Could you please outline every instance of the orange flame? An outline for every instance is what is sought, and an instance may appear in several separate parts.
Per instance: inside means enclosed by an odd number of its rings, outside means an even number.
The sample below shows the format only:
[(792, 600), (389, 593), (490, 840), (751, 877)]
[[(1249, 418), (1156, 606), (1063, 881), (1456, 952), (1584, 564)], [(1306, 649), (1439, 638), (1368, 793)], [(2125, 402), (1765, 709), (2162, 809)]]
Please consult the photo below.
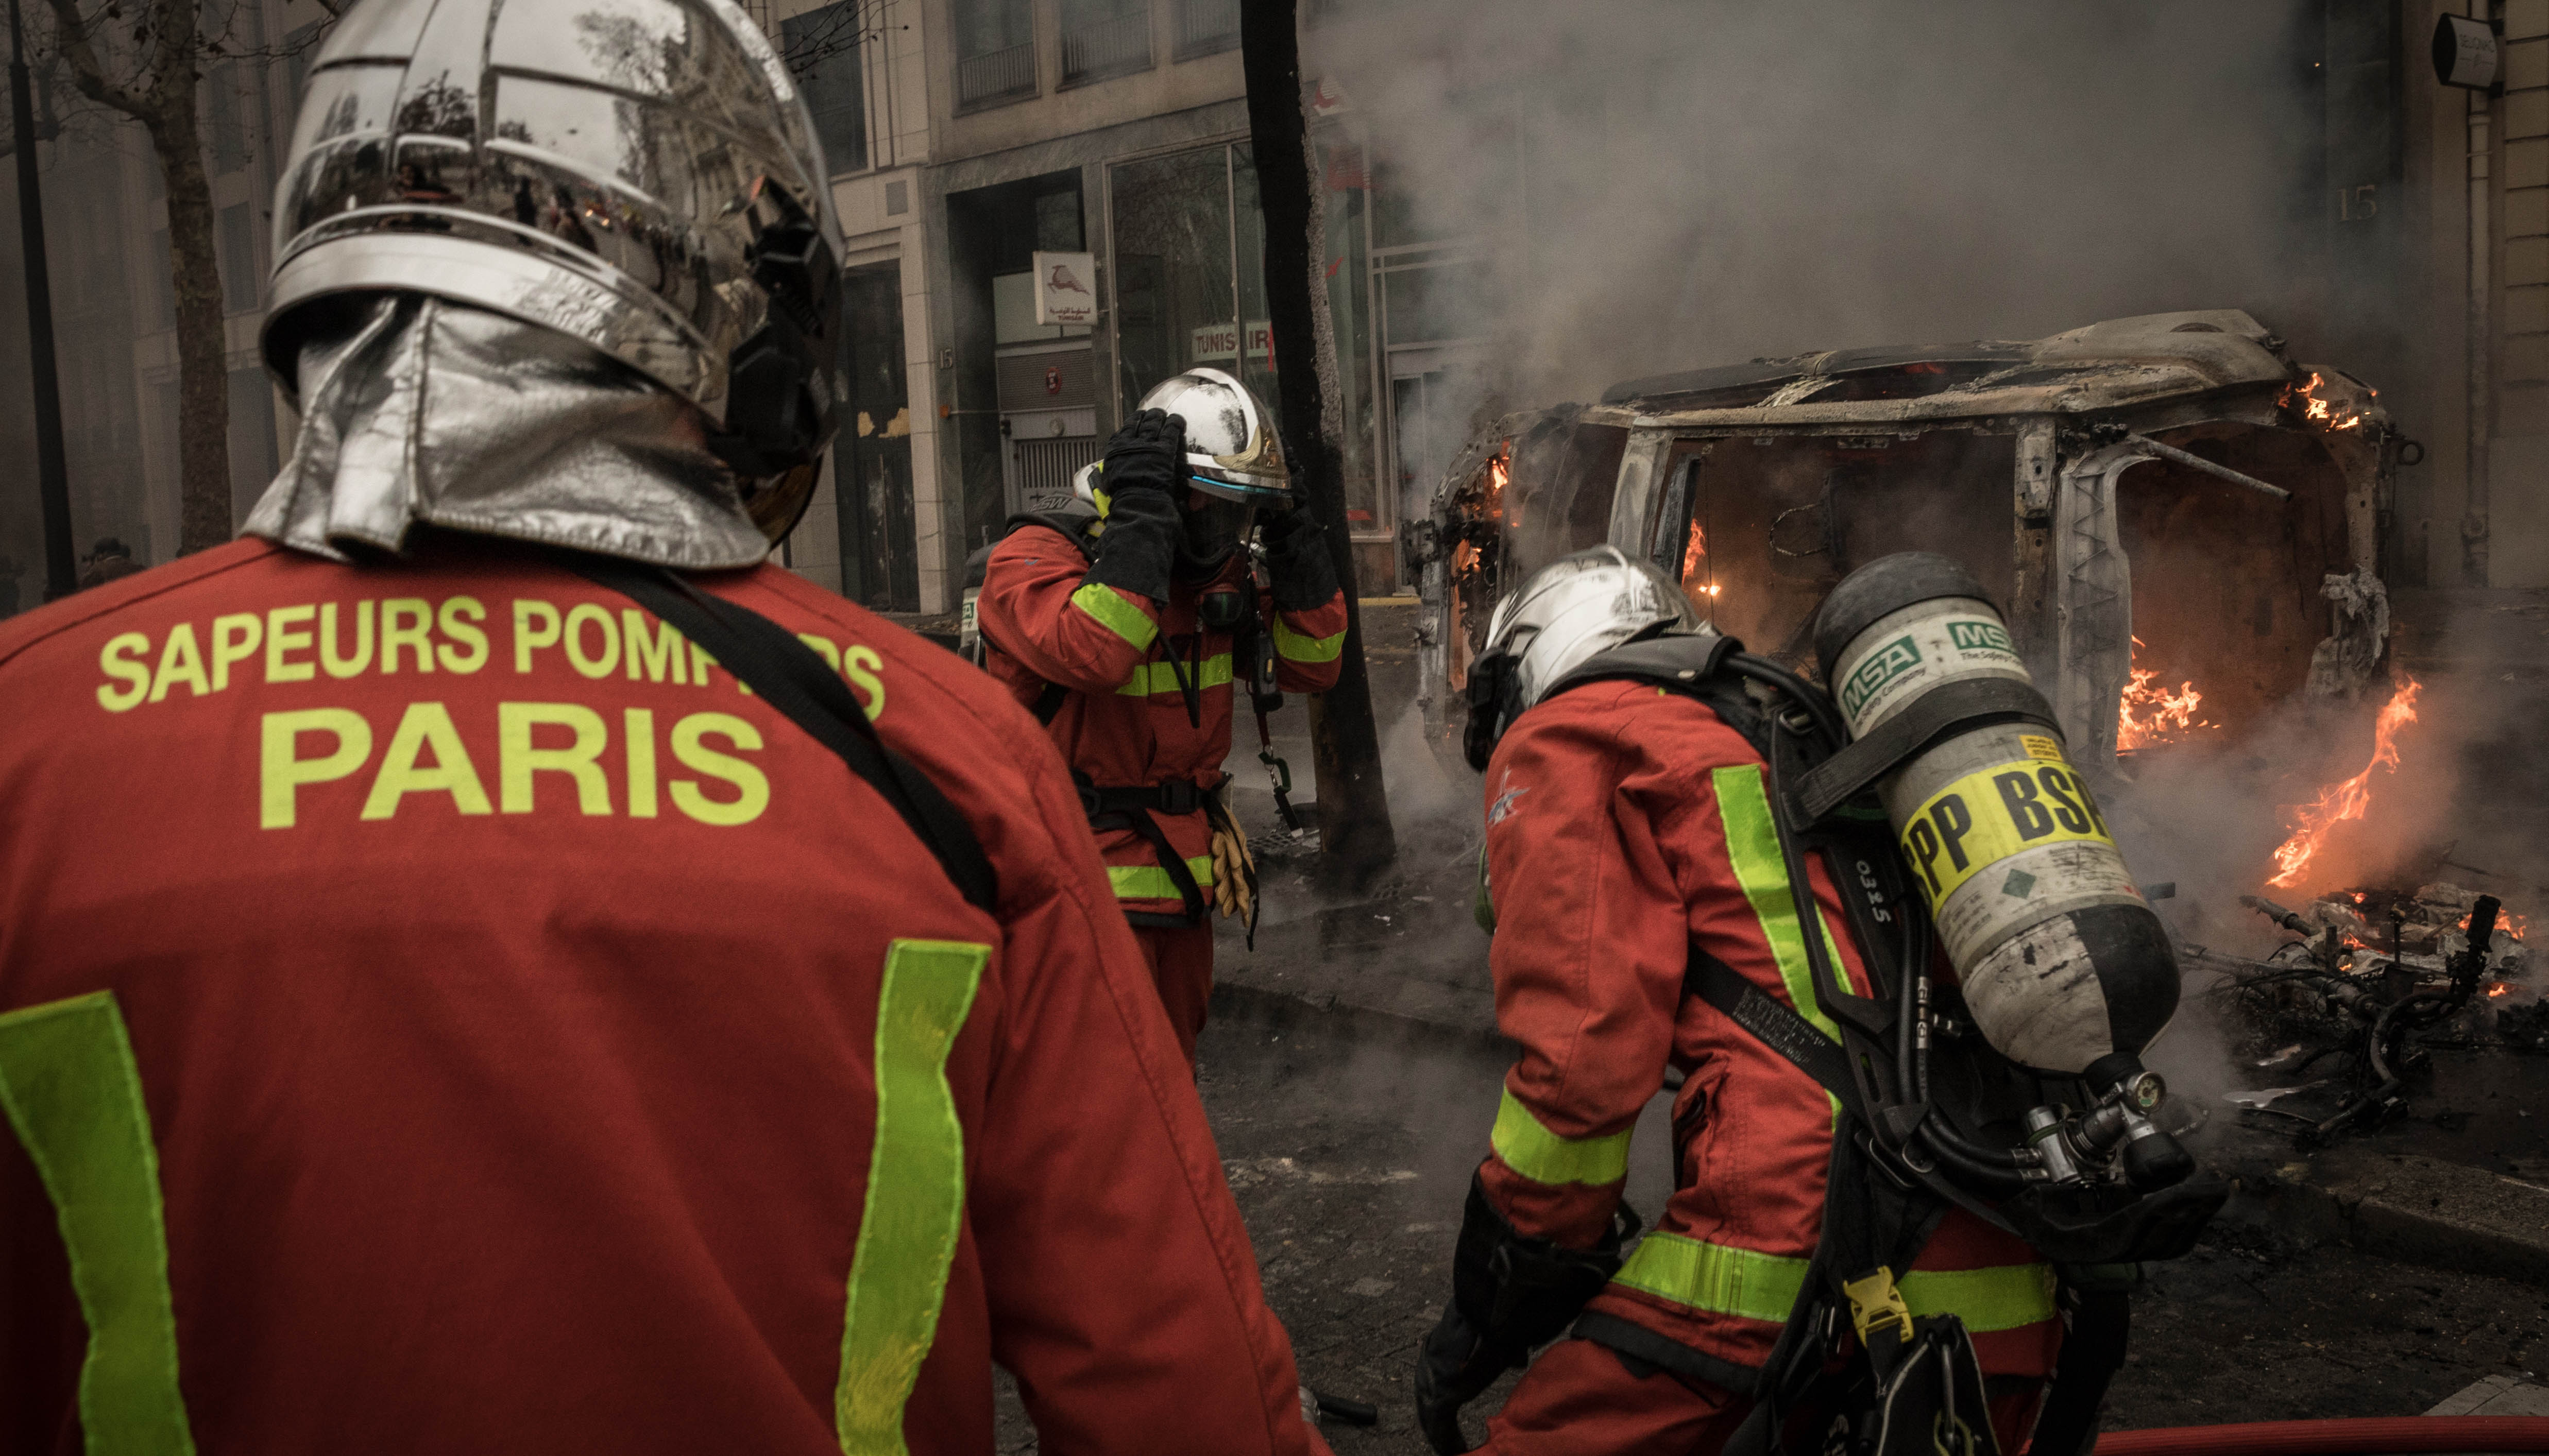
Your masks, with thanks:
[[(2136, 667), (2131, 670), (2131, 682), (2123, 693), (2120, 708), (2117, 749), (2126, 751), (2175, 740), (2193, 729), (2215, 726), (2194, 717), (2203, 696), (2188, 680), (2174, 693), (2156, 685), (2157, 672)], [(2144, 645), (2137, 636), (2131, 642), (2136, 650)]]
[(1490, 516), (1500, 516), (1502, 511), (1502, 498), (1509, 483), (1509, 461), (1510, 449), (1509, 445), (1489, 459), (1489, 479), (1485, 497), (1485, 508)]
[(2307, 384), (2296, 387), (2288, 386), (2278, 401), (2286, 408), (2301, 407), (2306, 421), (2323, 425), (2331, 430), (2344, 430), (2358, 428), (2367, 417), (2363, 411), (2350, 412), (2341, 418), (2335, 416), (2333, 402), (2318, 397), (2316, 393), (2324, 383), (2322, 376), (2314, 371)]
[[(2527, 918), (2509, 911), (2500, 910), (2495, 928), (2516, 942), (2524, 940), (2527, 927)], [(2454, 927), (2464, 932), (2468, 932), (2474, 912), (2468, 912), (2463, 915)]]
[(2400, 762), (2395, 740), (2399, 729), (2417, 718), (2415, 703), (2421, 684), (2407, 678), (2381, 711), (2376, 722), (2376, 747), (2366, 769), (2352, 777), (2322, 789), (2314, 802), (2297, 807), (2292, 835), (2273, 853), (2279, 872), (2267, 881), (2270, 886), (2290, 888), (2300, 883), (2303, 872), (2336, 823), (2362, 819), (2371, 800), (2369, 782), (2375, 770), (2395, 770)]
[(1691, 528), (1691, 534), (1680, 569), (1680, 577), (1685, 583), (1697, 570), (1698, 564), (1706, 555), (1704, 532), (1695, 522)]
[(2488, 988), (2487, 995), (2491, 998), (2501, 997), (2508, 993), (2511, 988), (2509, 983), (2500, 982)]

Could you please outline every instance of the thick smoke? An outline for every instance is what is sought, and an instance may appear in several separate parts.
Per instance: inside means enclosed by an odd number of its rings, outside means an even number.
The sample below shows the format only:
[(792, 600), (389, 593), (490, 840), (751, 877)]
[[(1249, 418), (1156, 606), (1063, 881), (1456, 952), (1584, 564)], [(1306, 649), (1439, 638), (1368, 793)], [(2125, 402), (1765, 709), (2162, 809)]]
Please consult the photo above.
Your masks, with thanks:
[(1476, 321), (1503, 343), (1514, 405), (1588, 398), (1620, 380), (1662, 371), (1857, 345), (2037, 337), (2102, 318), (2190, 308), (2246, 307), (2271, 322), (2293, 268), (2279, 253), (2312, 127), (2293, 3), (2039, 5), (2019, 0), (1764, 4), (1679, 0), (1422, 0), (1359, 11), (1311, 30), (1305, 64), (1340, 83), (1369, 131), (1380, 169), (1379, 212), (1409, 201), (1413, 235), (1479, 240), (1501, 254), (1497, 274), (1466, 289)]

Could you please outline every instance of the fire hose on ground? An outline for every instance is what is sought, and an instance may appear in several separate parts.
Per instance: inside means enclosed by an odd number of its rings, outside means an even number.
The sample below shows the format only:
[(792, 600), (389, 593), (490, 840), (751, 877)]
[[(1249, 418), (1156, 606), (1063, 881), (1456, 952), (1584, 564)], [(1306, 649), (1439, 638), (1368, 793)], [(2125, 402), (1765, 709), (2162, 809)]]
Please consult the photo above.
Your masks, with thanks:
[(2425, 1453), (2549, 1453), (2549, 1418), (2516, 1416), (2417, 1416), (2301, 1420), (2145, 1429), (2103, 1433), (2094, 1445), (2096, 1456), (2421, 1456)]

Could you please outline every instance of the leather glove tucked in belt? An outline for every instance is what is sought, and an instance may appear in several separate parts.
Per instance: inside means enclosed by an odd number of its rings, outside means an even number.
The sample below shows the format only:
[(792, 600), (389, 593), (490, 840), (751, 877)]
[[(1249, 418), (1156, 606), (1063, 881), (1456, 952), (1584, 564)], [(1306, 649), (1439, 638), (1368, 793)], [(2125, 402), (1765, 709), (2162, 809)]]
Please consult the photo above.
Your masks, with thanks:
[(1522, 1234), (1496, 1211), (1474, 1174), (1455, 1256), (1453, 1298), (1420, 1351), (1414, 1386), (1418, 1425), (1431, 1447), (1446, 1456), (1470, 1450), (1458, 1413), (1506, 1371), (1527, 1365), (1533, 1349), (1554, 1339), (1620, 1267), (1619, 1244), (1639, 1228), (1639, 1220), (1625, 1203), (1601, 1243), (1589, 1250), (1568, 1249), (1548, 1239)]
[(1104, 529), (1097, 538), (1094, 562), (1084, 580), (1122, 589), (1164, 603), (1169, 597), (1174, 553), (1181, 528), (1175, 500), (1180, 482), (1184, 420), (1157, 410), (1137, 412), (1110, 440), (1096, 483), (1108, 498)]
[(1336, 595), (1339, 586), (1321, 525), (1302, 507), (1263, 515), (1260, 533), (1266, 549), (1274, 601), (1278, 610), (1312, 610), (1324, 605)]

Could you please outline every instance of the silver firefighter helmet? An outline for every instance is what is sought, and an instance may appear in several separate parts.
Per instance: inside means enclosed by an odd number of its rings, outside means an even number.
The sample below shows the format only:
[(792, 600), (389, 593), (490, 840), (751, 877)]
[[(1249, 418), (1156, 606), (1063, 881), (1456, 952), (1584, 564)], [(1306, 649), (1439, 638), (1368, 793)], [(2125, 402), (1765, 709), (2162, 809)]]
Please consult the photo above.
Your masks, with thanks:
[(1464, 749), (1471, 765), (1482, 772), (1496, 740), (1516, 716), (1535, 704), (1565, 675), (1595, 655), (1659, 630), (1695, 630), (1702, 624), (1676, 582), (1656, 567), (1606, 543), (1562, 557), (1535, 573), (1491, 615), (1485, 646), (1469, 669), (1469, 722)]
[(1262, 508), (1288, 509), (1296, 502), (1272, 412), (1242, 382), (1220, 369), (1195, 367), (1153, 387), (1137, 408), (1162, 410), (1185, 420), (1185, 463), (1190, 486), (1208, 495)]
[(689, 402), (705, 415), (707, 445), (733, 469), (755, 522), (774, 539), (787, 533), (808, 497), (842, 398), (838, 231), (825, 167), (803, 100), (768, 41), (732, 0), (367, 0), (351, 9), (317, 55), (275, 200), (273, 300), (262, 338), (268, 368), (294, 394), (301, 340), (326, 300), (390, 291), (418, 292), (511, 317), (580, 340)]

